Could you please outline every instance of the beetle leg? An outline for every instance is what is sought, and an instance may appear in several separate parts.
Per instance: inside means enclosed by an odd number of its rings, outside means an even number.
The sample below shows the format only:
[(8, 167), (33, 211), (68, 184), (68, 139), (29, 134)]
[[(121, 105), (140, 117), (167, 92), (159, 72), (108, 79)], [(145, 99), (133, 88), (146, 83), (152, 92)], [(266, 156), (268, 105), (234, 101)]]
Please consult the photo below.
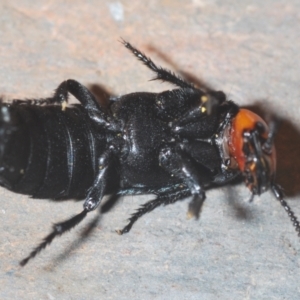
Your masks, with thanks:
[(89, 212), (96, 209), (99, 205), (100, 204), (102, 199), (105, 194), (105, 191), (107, 183), (107, 171), (112, 159), (112, 155), (115, 151), (115, 147), (112, 145), (110, 145), (107, 150), (103, 153), (99, 159), (99, 164), (98, 166), (99, 170), (95, 180), (87, 195), (84, 203), (83, 206), (85, 211)]
[(37, 105), (52, 104), (53, 102), (53, 98), (47, 98), (45, 99), (29, 99), (25, 100), (15, 99), (11, 102), (14, 104), (21, 105), (23, 104), (30, 105)]
[(63, 222), (54, 224), (52, 232), (47, 236), (46, 236), (40, 244), (35, 248), (32, 251), (27, 257), (23, 259), (20, 263), (21, 266), (25, 266), (28, 262), (29, 260), (33, 258), (42, 250), (53, 241), (54, 238), (59, 235), (59, 236), (68, 231), (74, 227), (84, 219), (87, 214), (87, 210), (83, 210), (81, 213)]
[(197, 169), (193, 163), (192, 163), (190, 158), (184, 153), (177, 149), (173, 146), (169, 146), (160, 150), (159, 160), (160, 166), (170, 173), (172, 177), (174, 176), (183, 181), (184, 184), (188, 186), (193, 197), (192, 201), (189, 205), (188, 213), (188, 217), (194, 217), (198, 218), (203, 203), (205, 199), (205, 193), (204, 189), (200, 183), (207, 181), (209, 177), (209, 170), (204, 167), (201, 169), (198, 164)]
[(185, 81), (181, 78), (177, 76), (173, 73), (172, 72), (162, 68), (155, 65), (151, 59), (146, 56), (141, 52), (137, 49), (135, 48), (129, 43), (124, 40), (120, 41), (122, 42), (127, 49), (128, 49), (141, 61), (150, 69), (156, 73), (156, 77), (152, 80), (160, 80), (164, 81), (169, 82), (182, 88), (193, 88), (193, 85)]
[(68, 93), (71, 93), (82, 105), (87, 112), (91, 119), (95, 121), (99, 125), (109, 130), (115, 131), (115, 127), (109, 115), (104, 110), (98, 102), (92, 93), (84, 86), (78, 82), (72, 79), (70, 79), (61, 83), (58, 88), (57, 88), (53, 97), (53, 102), (62, 104), (68, 102)]
[(116, 131), (116, 127), (114, 123), (110, 117), (104, 110), (98, 102), (92, 93), (84, 86), (78, 82), (72, 79), (69, 79), (61, 83), (56, 90), (53, 97), (44, 99), (32, 100), (14, 100), (13, 103), (18, 104), (43, 105), (41, 104), (61, 104), (63, 111), (66, 107), (68, 102), (68, 93), (71, 93), (82, 105), (87, 112), (91, 119), (95, 121), (99, 125), (110, 131)]
[(55, 91), (54, 96), (50, 98), (34, 100), (14, 100), (13, 103), (18, 104), (42, 105), (43, 104), (61, 104), (63, 111), (66, 107), (68, 102), (68, 93), (71, 93), (82, 105), (87, 112), (91, 119), (95, 121), (99, 125), (106, 128), (107, 130), (116, 131), (116, 129), (109, 115), (104, 110), (98, 102), (92, 93), (84, 86), (78, 82), (72, 79), (69, 79), (61, 83)]
[(84, 208), (82, 212), (75, 216), (65, 221), (60, 223), (54, 224), (52, 232), (47, 236), (44, 239), (27, 257), (20, 262), (21, 267), (22, 266), (26, 265), (29, 260), (33, 258), (42, 250), (53, 241), (56, 236), (59, 236), (75, 227), (77, 225), (86, 217), (87, 213), (97, 208), (99, 205), (104, 195), (107, 179), (107, 171), (111, 158), (114, 148), (115, 147), (111, 146), (102, 155), (99, 160), (99, 171), (95, 181), (89, 191), (83, 206)]
[(199, 218), (200, 212), (205, 199), (205, 195), (203, 196), (193, 195), (193, 197), (190, 203), (189, 204), (187, 216), (189, 219), (194, 217), (197, 219)]
[(120, 235), (121, 235), (130, 231), (134, 223), (141, 217), (145, 214), (152, 211), (157, 207), (161, 205), (165, 205), (174, 203), (187, 197), (191, 195), (189, 189), (185, 188), (179, 188), (177, 187), (172, 190), (165, 193), (158, 194), (157, 198), (153, 200), (151, 200), (146, 203), (139, 208), (137, 210), (129, 219), (129, 223), (121, 230), (116, 230), (116, 232)]

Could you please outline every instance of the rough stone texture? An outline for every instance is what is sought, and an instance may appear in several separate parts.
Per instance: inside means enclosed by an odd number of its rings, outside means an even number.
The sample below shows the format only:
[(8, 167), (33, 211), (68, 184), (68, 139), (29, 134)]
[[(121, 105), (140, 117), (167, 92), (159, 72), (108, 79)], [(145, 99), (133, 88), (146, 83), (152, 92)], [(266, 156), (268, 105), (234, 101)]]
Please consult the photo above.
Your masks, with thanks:
[[(47, 97), (63, 79), (74, 78), (97, 91), (100, 85), (112, 94), (122, 94), (137, 91), (159, 91), (169, 88), (168, 85), (148, 81), (153, 74), (134, 59), (118, 41), (122, 37), (140, 48), (160, 64), (177, 71), (185, 72), (199, 82), (205, 80), (209, 85), (226, 92), (229, 97), (241, 105), (251, 106), (265, 115), (275, 113), (282, 117), (282, 125), (276, 141), (278, 154), (278, 181), (286, 190), (288, 200), (296, 214), (300, 215), (299, 188), (300, 171), (299, 150), (300, 141), (299, 124), (300, 38), (299, 1), (229, 1), (194, 0), (190, 1), (158, 0), (140, 1), (28, 1), (16, 2), (2, 0), (0, 4), (0, 93), (5, 99)], [(51, 224), (65, 219), (81, 210), (81, 202), (66, 201), (56, 203), (44, 200), (36, 200), (1, 190), (0, 227), (0, 299), (252, 299), (298, 299), (300, 294), (299, 279), (300, 243), (286, 214), (270, 193), (257, 197), (253, 203), (248, 203), (249, 191), (242, 185), (209, 191), (200, 221), (186, 220), (187, 201), (159, 208), (136, 223), (130, 234), (119, 236), (113, 231), (122, 227), (131, 212), (146, 201), (146, 197), (128, 197), (121, 200), (107, 213), (102, 215), (96, 228), (87, 238), (84, 232), (97, 213), (90, 214), (89, 218), (69, 234), (55, 240), (50, 247), (24, 268), (18, 267), (18, 262), (49, 232)]]

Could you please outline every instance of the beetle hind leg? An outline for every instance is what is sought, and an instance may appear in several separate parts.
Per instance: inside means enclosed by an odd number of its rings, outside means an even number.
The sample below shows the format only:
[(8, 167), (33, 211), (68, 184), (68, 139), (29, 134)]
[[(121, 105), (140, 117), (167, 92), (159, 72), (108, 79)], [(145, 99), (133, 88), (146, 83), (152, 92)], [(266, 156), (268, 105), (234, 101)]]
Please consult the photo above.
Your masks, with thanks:
[(80, 214), (78, 214), (71, 218), (63, 222), (54, 224), (52, 232), (47, 236), (44, 239), (36, 248), (34, 248), (30, 254), (20, 262), (20, 266), (25, 266), (28, 262), (29, 260), (33, 258), (48, 245), (51, 243), (56, 236), (60, 236), (64, 233), (72, 229), (73, 228), (83, 220), (86, 216), (88, 211), (87, 210), (83, 210)]
[(94, 182), (87, 195), (83, 206), (84, 208), (82, 212), (67, 220), (60, 223), (54, 224), (52, 232), (47, 236), (44, 239), (27, 257), (20, 262), (20, 266), (25, 266), (29, 260), (33, 258), (40, 252), (48, 245), (52, 242), (55, 237), (60, 236), (66, 232), (70, 230), (76, 226), (86, 217), (87, 213), (96, 209), (99, 205), (105, 193), (105, 189), (107, 184), (107, 170), (112, 158), (113, 144), (107, 151), (105, 151), (99, 159), (99, 171), (97, 176)]

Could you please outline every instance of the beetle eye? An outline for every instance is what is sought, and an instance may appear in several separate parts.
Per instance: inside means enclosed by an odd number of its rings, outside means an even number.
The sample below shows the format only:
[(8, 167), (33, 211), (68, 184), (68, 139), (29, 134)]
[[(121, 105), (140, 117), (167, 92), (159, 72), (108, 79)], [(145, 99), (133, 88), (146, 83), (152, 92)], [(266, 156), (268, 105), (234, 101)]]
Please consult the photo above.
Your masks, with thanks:
[(260, 135), (261, 135), (266, 132), (266, 129), (264, 125), (262, 124), (264, 123), (262, 123), (258, 121), (259, 122), (256, 122), (255, 128), (259, 134)]

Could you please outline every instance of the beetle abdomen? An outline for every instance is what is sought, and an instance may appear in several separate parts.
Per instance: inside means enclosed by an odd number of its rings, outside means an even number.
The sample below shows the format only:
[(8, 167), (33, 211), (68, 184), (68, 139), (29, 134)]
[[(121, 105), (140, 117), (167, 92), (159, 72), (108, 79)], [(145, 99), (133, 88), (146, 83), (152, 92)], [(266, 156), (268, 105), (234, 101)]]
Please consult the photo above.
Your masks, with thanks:
[(55, 105), (42, 106), (25, 104), (2, 104), (1, 109), (2, 116), (1, 121), (0, 144), (2, 145), (0, 162), (1, 166), (0, 172), (1, 184), (15, 192), (30, 195), (36, 198), (50, 198), (54, 199), (65, 198), (79, 198), (84, 197), (88, 188), (92, 185), (96, 171), (96, 164), (95, 153), (99, 154), (105, 147), (105, 139), (99, 127), (96, 134), (87, 115), (80, 106), (73, 106), (64, 110), (61, 106)]

